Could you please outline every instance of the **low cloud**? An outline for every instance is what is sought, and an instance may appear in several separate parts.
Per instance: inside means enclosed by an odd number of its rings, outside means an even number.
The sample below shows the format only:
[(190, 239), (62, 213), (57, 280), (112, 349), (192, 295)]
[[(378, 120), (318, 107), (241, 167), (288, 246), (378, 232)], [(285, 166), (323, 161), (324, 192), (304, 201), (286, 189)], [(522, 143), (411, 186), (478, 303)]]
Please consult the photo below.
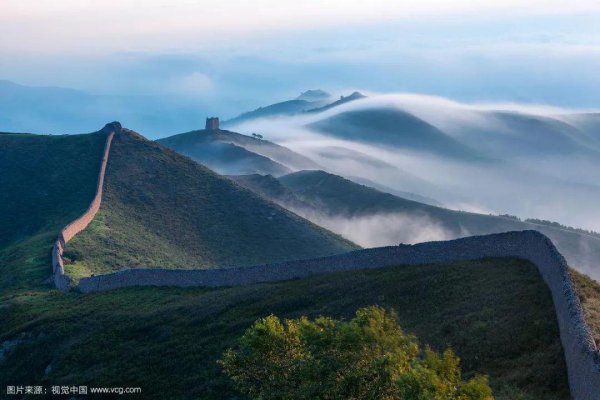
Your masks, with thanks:
[(205, 73), (196, 71), (188, 75), (182, 77), (175, 80), (175, 87), (178, 93), (182, 93), (187, 95), (200, 96), (205, 96), (207, 92), (211, 92), (214, 86), (214, 83), (210, 76)]
[[(457, 237), (454, 234), (426, 216), (419, 216), (400, 213), (387, 213), (359, 216), (333, 216), (321, 214), (312, 210), (301, 210), (295, 209), (296, 213), (316, 224), (336, 233), (363, 247), (375, 247), (401, 244), (412, 244), (431, 241), (449, 240)], [(460, 236), (469, 236), (465, 234)]]

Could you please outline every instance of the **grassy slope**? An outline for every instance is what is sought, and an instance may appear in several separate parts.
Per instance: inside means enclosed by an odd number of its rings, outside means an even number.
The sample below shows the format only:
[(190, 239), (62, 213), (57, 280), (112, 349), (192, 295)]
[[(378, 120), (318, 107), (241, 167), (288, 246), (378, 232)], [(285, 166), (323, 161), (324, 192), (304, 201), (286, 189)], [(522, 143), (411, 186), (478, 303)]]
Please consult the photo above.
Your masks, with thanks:
[(395, 308), (405, 330), (416, 334), (422, 342), (439, 349), (451, 346), (462, 359), (463, 370), (468, 375), (477, 372), (489, 374), (497, 399), (568, 399), (565, 368), (550, 295), (533, 266), (525, 262), (502, 259), (440, 266), (399, 267), (382, 270), (356, 271), (317, 276), (302, 280), (216, 290), (198, 289), (135, 288), (91, 295), (72, 293), (65, 295), (54, 292), (20, 292), (3, 299), (4, 305), (0, 309), (0, 341), (18, 338), (22, 341), (0, 366), (0, 387), (12, 384), (142, 386), (144, 398), (167, 398), (222, 399), (239, 398), (216, 367), (215, 360), (257, 318), (272, 313), (287, 317), (326, 315), (348, 319), (358, 307), (374, 304)]
[(584, 310), (586, 321), (592, 330), (596, 344), (600, 349), (600, 283), (583, 274), (579, 273), (575, 270), (571, 270), (571, 275), (577, 289), (578, 294)]
[(28, 286), (37, 284), (51, 275), (50, 251), (60, 229), (87, 209), (94, 195), (99, 165), (106, 136), (102, 134), (59, 136), (12, 134), (2, 134), (0, 138), (0, 229), (0, 288), (5, 289), (11, 286)]
[(356, 248), (353, 244), (261, 198), (189, 159), (159, 145), (131, 134), (115, 136), (108, 164), (104, 195), (100, 212), (91, 225), (66, 246), (65, 257), (73, 262), (66, 265), (67, 272), (76, 276), (92, 273), (103, 273), (127, 267), (150, 266), (179, 267), (205, 267), (231, 265), (245, 265), (313, 257), (344, 252)]

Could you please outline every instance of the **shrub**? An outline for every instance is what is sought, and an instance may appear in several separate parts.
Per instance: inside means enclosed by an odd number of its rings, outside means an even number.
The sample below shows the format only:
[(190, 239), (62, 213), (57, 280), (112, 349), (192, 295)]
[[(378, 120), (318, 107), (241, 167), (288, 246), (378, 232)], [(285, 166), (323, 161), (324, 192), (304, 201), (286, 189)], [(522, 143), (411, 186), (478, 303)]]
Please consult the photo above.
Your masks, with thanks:
[(462, 380), (458, 359), (450, 349), (440, 355), (429, 349), (422, 352), (415, 337), (404, 333), (398, 323), (396, 314), (375, 306), (358, 309), (354, 318), (349, 321), (338, 321), (328, 317), (319, 317), (313, 320), (303, 317), (298, 319), (282, 321), (273, 315), (257, 320), (241, 337), (236, 348), (227, 350), (219, 362), (224, 371), (233, 381), (239, 390), (254, 399), (268, 400), (287, 399), (426, 400), (487, 400), (494, 399), (486, 377), (478, 376), (466, 382)]

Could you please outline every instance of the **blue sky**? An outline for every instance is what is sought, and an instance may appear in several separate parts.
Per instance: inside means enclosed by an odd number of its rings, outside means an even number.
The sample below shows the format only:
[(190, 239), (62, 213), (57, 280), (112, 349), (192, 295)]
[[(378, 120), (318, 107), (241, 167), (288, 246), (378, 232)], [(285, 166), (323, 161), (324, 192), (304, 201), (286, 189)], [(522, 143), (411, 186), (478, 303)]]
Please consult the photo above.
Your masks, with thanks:
[(377, 0), (362, 2), (338, 0), (291, 2), (267, 0), (250, 2), (238, 0), (204, 1), (125, 0), (117, 2), (101, 2), (86, 0), (35, 1), (31, 0), (3, 0), (0, 15), (0, 77), (26, 85), (67, 87), (102, 94), (130, 94), (175, 97), (197, 103), (208, 112), (229, 116), (249, 108), (292, 97), (309, 88), (322, 88), (336, 93), (356, 89), (378, 92), (412, 92), (441, 95), (464, 101), (514, 101), (596, 109), (600, 101), (600, 1), (561, 2), (552, 0), (523, 2), (506, 0), (490, 2), (429, 0), (396, 2)]

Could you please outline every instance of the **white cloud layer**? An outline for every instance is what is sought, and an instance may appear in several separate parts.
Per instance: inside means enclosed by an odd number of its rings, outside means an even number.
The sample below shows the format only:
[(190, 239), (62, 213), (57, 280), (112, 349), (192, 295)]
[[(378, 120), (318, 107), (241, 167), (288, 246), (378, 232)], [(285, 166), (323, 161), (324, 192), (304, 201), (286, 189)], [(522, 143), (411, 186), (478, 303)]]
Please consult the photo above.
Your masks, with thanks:
[(234, 40), (245, 39), (248, 35), (269, 36), (275, 31), (288, 31), (391, 21), (417, 20), (445, 16), (470, 15), (477, 18), (502, 15), (514, 17), (532, 15), (568, 14), (600, 11), (600, 3), (592, 0), (573, 1), (533, 0), (526, 2), (518, 0), (485, 1), (463, 0), (407, 0), (403, 1), (375, 0), (364, 2), (349, 0), (309, 0), (298, 2), (274, 0), (189, 0), (185, 1), (143, 0), (98, 1), (84, 0), (40, 1), (36, 0), (2, 0), (0, 17), (0, 49), (42, 51), (72, 50), (85, 51), (165, 50), (212, 47)]

